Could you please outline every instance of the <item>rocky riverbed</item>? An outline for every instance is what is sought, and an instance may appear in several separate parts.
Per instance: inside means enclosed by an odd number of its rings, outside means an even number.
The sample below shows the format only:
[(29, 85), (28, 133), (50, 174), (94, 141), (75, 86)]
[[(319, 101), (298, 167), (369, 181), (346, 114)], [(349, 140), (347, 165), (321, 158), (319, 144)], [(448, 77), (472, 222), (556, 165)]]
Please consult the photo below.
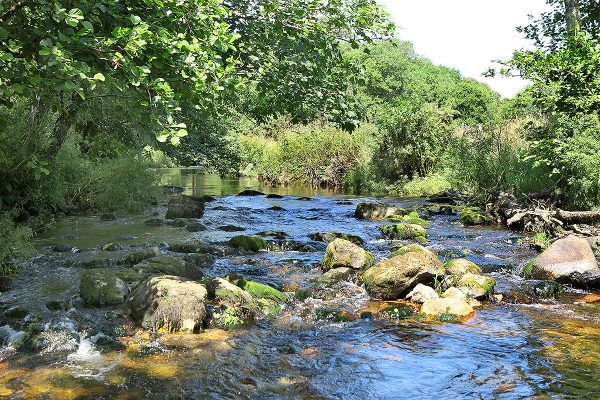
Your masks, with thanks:
[[(456, 397), (516, 398), (538, 396), (573, 397), (598, 390), (600, 373), (595, 367), (600, 358), (600, 304), (593, 290), (598, 266), (589, 244), (573, 239), (553, 245), (542, 255), (522, 243), (522, 235), (481, 224), (477, 212), (421, 199), (374, 199), (300, 188), (266, 188), (253, 181), (222, 180), (190, 171), (171, 170), (164, 183), (171, 185), (157, 206), (140, 215), (65, 216), (35, 241), (36, 255), (5, 287), (0, 298), (0, 396), (11, 398), (411, 398)], [(564, 277), (555, 272), (575, 257), (575, 266)]]

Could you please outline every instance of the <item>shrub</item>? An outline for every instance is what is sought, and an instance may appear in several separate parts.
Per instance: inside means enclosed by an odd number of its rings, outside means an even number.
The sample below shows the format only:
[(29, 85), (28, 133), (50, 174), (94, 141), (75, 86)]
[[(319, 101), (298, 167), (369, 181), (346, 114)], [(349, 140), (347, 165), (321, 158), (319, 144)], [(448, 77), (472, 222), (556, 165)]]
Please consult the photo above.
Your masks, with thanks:
[(0, 275), (7, 275), (15, 272), (15, 267), (14, 260), (29, 253), (31, 249), (28, 243), (32, 236), (32, 231), (27, 227), (16, 227), (13, 221), (15, 214), (14, 212), (2, 212), (0, 215)]

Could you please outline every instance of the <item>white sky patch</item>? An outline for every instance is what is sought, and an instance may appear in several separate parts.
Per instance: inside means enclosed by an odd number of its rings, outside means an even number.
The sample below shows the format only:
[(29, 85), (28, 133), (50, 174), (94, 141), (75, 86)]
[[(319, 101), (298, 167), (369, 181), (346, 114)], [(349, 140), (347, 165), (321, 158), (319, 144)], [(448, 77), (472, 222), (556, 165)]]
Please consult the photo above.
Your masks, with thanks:
[(506, 78), (500, 77), (488, 78), (481, 76), (488, 68), (498, 66), (492, 62), (497, 59), (509, 59), (514, 51), (523, 48), (532, 48), (532, 43), (524, 39), (514, 28), (528, 24), (528, 14), (537, 16), (542, 12), (548, 10), (545, 0), (506, 0), (500, 1), (478, 0), (379, 0), (388, 10), (399, 27), (398, 35), (401, 39), (410, 41), (414, 44), (416, 52), (435, 63), (458, 69), (464, 76), (473, 78), (486, 83), (504, 97), (512, 97), (528, 83), (518, 78)]

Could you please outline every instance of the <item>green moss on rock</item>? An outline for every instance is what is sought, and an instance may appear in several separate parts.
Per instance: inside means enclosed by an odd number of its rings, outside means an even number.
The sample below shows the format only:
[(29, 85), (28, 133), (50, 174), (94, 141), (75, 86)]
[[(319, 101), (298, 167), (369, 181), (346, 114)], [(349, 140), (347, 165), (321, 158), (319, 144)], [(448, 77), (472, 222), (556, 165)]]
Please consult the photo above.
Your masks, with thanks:
[(80, 283), (80, 297), (84, 300), (85, 304), (93, 306), (99, 306), (119, 304), (124, 302), (129, 292), (127, 285), (116, 275), (109, 271), (98, 269), (96, 270), (88, 270), (81, 276)]
[(412, 224), (402, 223), (402, 224), (383, 226), (380, 227), (381, 232), (388, 238), (393, 239), (404, 239), (427, 238), (427, 230), (423, 227), (416, 224)]
[(267, 247), (267, 243), (262, 237), (256, 236), (238, 235), (231, 238), (229, 242), (230, 246), (240, 249), (248, 251), (257, 252), (263, 250)]

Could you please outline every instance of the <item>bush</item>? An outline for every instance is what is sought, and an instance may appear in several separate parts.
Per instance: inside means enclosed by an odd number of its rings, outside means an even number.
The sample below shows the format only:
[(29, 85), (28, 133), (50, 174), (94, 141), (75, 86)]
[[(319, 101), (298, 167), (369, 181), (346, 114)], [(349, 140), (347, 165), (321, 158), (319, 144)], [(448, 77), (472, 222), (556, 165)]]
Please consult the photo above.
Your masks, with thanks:
[(13, 221), (15, 214), (14, 212), (2, 212), (0, 215), (0, 275), (7, 275), (15, 272), (15, 267), (14, 260), (29, 253), (31, 249), (29, 242), (32, 236), (32, 231), (27, 227), (16, 227)]
[(137, 211), (150, 204), (154, 195), (157, 181), (157, 173), (151, 170), (151, 163), (139, 153), (132, 151), (123, 151), (112, 157), (104, 157), (96, 159), (88, 159), (82, 155), (79, 145), (79, 138), (75, 135), (70, 135), (59, 151), (56, 157), (49, 165), (50, 175), (42, 184), (41, 193), (48, 197), (48, 202), (58, 208), (63, 208), (69, 205), (75, 205), (82, 209), (105, 211), (113, 211), (120, 210)]
[(452, 188), (452, 184), (444, 173), (436, 173), (423, 177), (419, 177), (415, 178), (404, 185), (401, 190), (401, 194), (407, 196), (417, 196), (421, 197), (434, 195)]
[(344, 179), (349, 172), (366, 165), (370, 162), (375, 144), (374, 139), (375, 128), (367, 124), (350, 133), (329, 124), (318, 122), (306, 125), (292, 125), (284, 119), (280, 119), (259, 127), (250, 133), (244, 132), (238, 133), (237, 140), (246, 167), (244, 171), (253, 173), (261, 179), (270, 183), (285, 184), (292, 182), (301, 182), (317, 187), (340, 187), (344, 183)]

